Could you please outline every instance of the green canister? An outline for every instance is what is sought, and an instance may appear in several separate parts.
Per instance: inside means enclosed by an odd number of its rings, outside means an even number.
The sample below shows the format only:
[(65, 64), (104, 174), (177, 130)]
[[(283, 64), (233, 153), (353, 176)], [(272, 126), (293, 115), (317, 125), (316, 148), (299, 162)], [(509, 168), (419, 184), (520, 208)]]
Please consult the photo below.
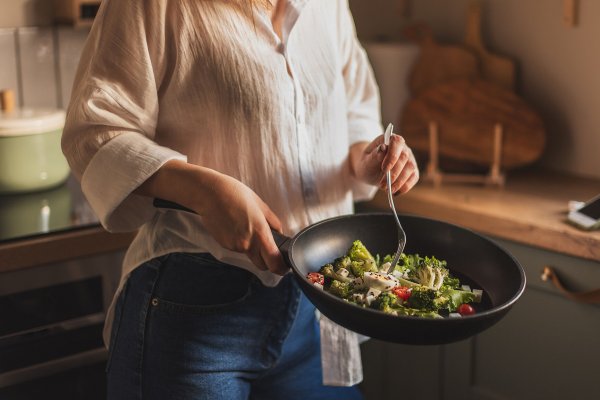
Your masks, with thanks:
[(51, 188), (59, 185), (67, 179), (70, 171), (61, 149), (61, 137), (65, 119), (65, 111), (56, 109), (15, 109), (2, 111), (0, 115), (0, 194), (32, 192)]

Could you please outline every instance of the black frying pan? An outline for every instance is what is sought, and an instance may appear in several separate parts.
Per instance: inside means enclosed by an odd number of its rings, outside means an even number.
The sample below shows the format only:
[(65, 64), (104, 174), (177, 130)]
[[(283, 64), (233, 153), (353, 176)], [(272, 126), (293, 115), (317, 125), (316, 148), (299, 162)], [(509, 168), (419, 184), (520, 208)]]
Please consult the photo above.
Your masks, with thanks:
[[(354, 240), (361, 240), (372, 254), (391, 254), (397, 249), (397, 228), (392, 214), (382, 213), (364, 213), (331, 218), (307, 227), (291, 239), (274, 232), (275, 239), (287, 263), (291, 268), (304, 294), (327, 317), (342, 326), (367, 336), (386, 341), (408, 344), (443, 344), (465, 339), (483, 331), (502, 319), (524, 291), (526, 279), (522, 267), (512, 256), (492, 241), (467, 229), (448, 223), (416, 216), (399, 215), (407, 237), (405, 253), (433, 256), (447, 261), (451, 273), (460, 278), (462, 282), (484, 291), (484, 298), (481, 304), (476, 305), (477, 314), (458, 318), (431, 319), (415, 317), (388, 315), (373, 309), (363, 308), (347, 302), (313, 286), (305, 277), (309, 272), (317, 271), (324, 265), (345, 254)], [(182, 209), (179, 205), (158, 200), (155, 204), (159, 207), (177, 208)]]

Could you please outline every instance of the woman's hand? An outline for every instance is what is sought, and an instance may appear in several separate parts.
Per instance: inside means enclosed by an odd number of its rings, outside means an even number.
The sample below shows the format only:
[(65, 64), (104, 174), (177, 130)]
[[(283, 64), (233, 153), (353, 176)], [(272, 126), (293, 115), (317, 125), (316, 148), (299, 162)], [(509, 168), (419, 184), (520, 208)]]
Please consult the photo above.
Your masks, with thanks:
[(204, 227), (219, 244), (229, 250), (245, 253), (258, 268), (282, 275), (289, 271), (272, 236), (271, 228), (281, 232), (282, 227), (279, 218), (257, 194), (238, 180), (210, 169), (193, 165), (177, 159), (168, 162), (137, 189), (136, 193), (152, 197), (157, 197), (176, 202), (194, 211), (201, 216)]
[(357, 179), (365, 183), (377, 186), (384, 190), (386, 189), (387, 185), (386, 175), (387, 171), (391, 171), (392, 193), (397, 194), (402, 194), (407, 192), (418, 182), (419, 176), (419, 172), (417, 164), (411, 149), (407, 146), (405, 140), (400, 136), (393, 134), (390, 139), (389, 145), (385, 146), (383, 135), (381, 135), (369, 143), (363, 142), (357, 143), (352, 146), (350, 152), (350, 159), (352, 171)]
[(260, 270), (267, 270), (282, 275), (290, 269), (285, 264), (281, 254), (274, 241), (270, 227), (281, 232), (282, 226), (278, 217), (258, 195), (248, 187), (239, 181), (226, 175), (216, 173), (211, 179), (212, 183), (209, 190), (203, 195), (208, 197), (199, 213), (202, 217), (203, 224), (207, 230), (220, 245), (230, 250), (245, 253)]

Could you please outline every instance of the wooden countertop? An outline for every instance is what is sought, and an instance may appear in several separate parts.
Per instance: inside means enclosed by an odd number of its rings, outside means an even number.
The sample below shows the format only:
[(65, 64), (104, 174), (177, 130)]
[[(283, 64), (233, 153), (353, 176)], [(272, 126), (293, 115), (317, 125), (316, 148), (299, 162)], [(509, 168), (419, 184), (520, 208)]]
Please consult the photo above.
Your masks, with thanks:
[(109, 233), (100, 226), (90, 225), (91, 226), (40, 235), (29, 238), (11, 240), (0, 243), (0, 272), (5, 272), (47, 264), (75, 259), (105, 253), (123, 250), (127, 248), (133, 239), (136, 233), (121, 233), (115, 234)]
[[(587, 179), (548, 171), (528, 171), (508, 174), (505, 187), (501, 188), (470, 185), (446, 184), (436, 187), (429, 183), (420, 183), (408, 193), (395, 199), (395, 205), (398, 212), (429, 217), (453, 223), (493, 236), (591, 260), (600, 261), (600, 231), (589, 232), (578, 229), (566, 222), (568, 201), (573, 200), (582, 201), (587, 200), (600, 193), (600, 180)], [(389, 209), (386, 194), (380, 191), (372, 201), (365, 205), (370, 208)]]
[[(600, 181), (544, 171), (529, 171), (507, 176), (507, 186), (500, 188), (467, 185), (445, 184), (437, 188), (428, 183), (420, 183), (407, 194), (396, 198), (395, 203), (398, 212), (420, 215), (450, 222), (490, 235), (586, 259), (600, 261), (600, 231), (588, 232), (577, 229), (566, 222), (568, 200), (586, 200), (600, 193)], [(127, 249), (135, 233), (119, 234), (110, 234), (97, 224), (86, 227), (0, 243), (0, 272), (4, 272), (104, 253)], [(379, 192), (371, 202), (365, 204), (366, 208), (389, 210), (385, 192)]]

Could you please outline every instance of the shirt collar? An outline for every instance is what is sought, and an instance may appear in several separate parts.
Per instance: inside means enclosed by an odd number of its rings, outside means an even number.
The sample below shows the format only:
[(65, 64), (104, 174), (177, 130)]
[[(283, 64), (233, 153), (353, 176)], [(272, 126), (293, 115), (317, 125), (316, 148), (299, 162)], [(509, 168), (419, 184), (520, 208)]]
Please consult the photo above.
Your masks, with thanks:
[(298, 19), (301, 13), (304, 8), (311, 0), (279, 0), (286, 2), (285, 14), (282, 26), (282, 41), (284, 45), (286, 45), (290, 34)]

